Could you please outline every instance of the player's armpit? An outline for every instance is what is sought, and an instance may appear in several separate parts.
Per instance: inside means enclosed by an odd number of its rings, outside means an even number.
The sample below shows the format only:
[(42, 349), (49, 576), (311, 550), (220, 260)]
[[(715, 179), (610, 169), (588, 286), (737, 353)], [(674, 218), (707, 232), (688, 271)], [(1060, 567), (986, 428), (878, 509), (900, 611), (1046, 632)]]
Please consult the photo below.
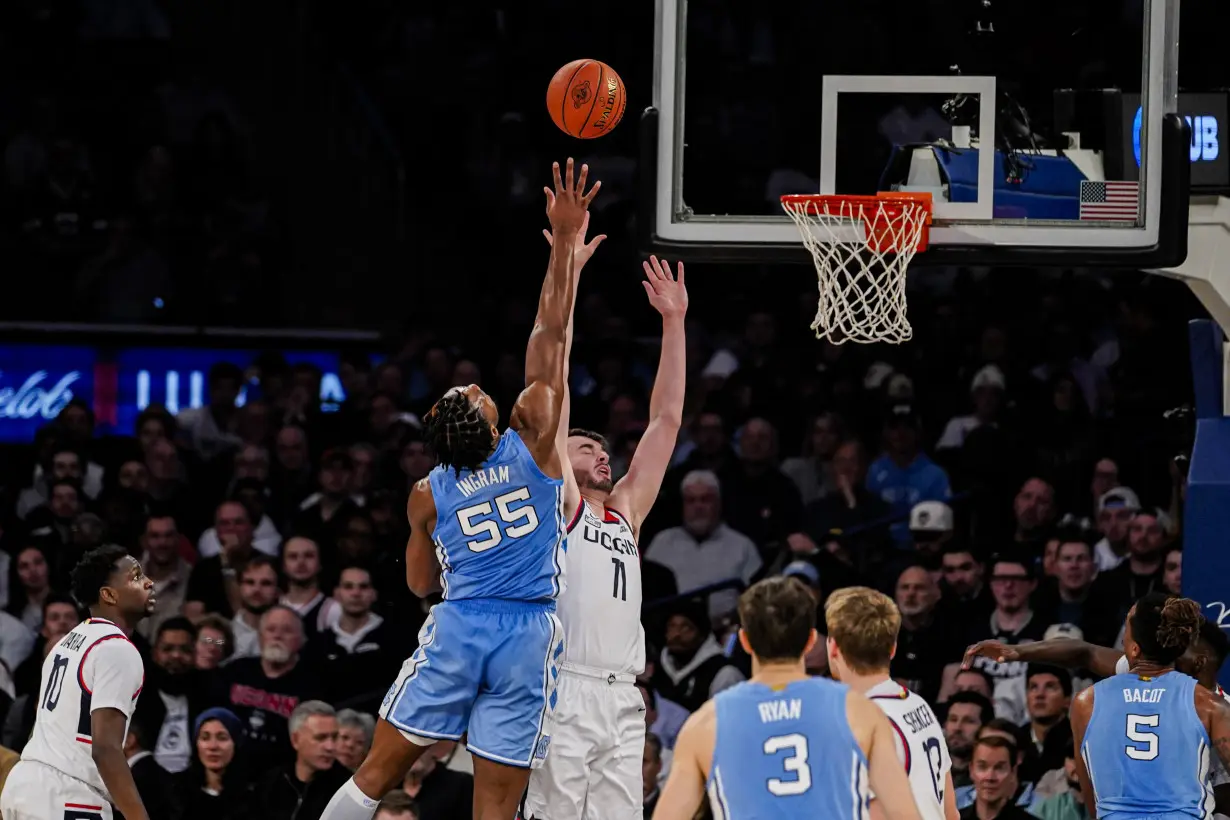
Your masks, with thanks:
[(689, 717), (678, 735), (669, 776), (654, 812), (654, 820), (693, 820), (704, 799), (707, 774), (700, 762), (712, 758), (714, 733), (709, 725), (715, 717), (712, 701), (708, 701), (701, 709)]
[(441, 569), (436, 555), (432, 535), (436, 521), (436, 510), (430, 487), (429, 479), (423, 478), (414, 484), (407, 505), (407, 513), (411, 532), (407, 544), (405, 558), (407, 585), (416, 596), (424, 598), (439, 590)]
[(952, 777), (951, 770), (945, 774), (945, 787), (943, 805), (945, 820), (959, 820), (959, 811), (956, 804), (955, 793), (955, 786)]
[(1206, 725), (1213, 748), (1225, 768), (1230, 769), (1230, 705), (1221, 697), (1205, 690), (1197, 689), (1197, 698), (1207, 703), (1208, 721)]
[(867, 750), (870, 787), (874, 792), (885, 816), (894, 820), (921, 820), (905, 770), (897, 755), (895, 743), (895, 734), (883, 712), (868, 700), (859, 697), (849, 701), (852, 728), (857, 737), (864, 734), (855, 727), (860, 724), (871, 729), (870, 745)]
[(1084, 756), (1081, 752), (1088, 723), (1093, 710), (1094, 698), (1094, 689), (1091, 687), (1084, 690), (1073, 699), (1070, 711), (1070, 723), (1073, 733), (1074, 760), (1077, 778), (1089, 817), (1096, 817), (1096, 800), (1085, 762)]
[(113, 802), (128, 820), (150, 820), (136, 786), (123, 749), (128, 717), (124, 712), (113, 708), (98, 708), (91, 712), (91, 754), (103, 782), (111, 796)]

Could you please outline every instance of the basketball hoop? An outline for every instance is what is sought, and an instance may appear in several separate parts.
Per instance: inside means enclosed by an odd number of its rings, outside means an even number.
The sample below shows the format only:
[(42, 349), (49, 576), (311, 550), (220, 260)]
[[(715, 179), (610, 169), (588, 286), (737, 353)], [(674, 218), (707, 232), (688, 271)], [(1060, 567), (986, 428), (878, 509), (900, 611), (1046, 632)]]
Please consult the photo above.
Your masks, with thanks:
[(782, 207), (799, 228), (804, 244), (813, 257), (819, 279), (819, 307), (812, 327), (818, 337), (834, 343), (902, 343), (912, 338), (912, 329), (906, 317), (906, 270), (915, 253), (926, 250), (932, 207), (930, 193), (891, 192), (868, 196), (836, 195), (782, 195)]

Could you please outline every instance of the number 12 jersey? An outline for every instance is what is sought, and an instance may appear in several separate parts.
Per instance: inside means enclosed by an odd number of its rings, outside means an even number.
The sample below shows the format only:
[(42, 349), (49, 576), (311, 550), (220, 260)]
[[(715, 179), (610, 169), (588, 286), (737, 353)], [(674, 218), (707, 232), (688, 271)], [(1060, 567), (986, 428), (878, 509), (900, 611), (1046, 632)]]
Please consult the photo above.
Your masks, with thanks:
[(895, 732), (897, 753), (906, 771), (921, 820), (945, 820), (944, 801), (947, 776), (951, 768), (951, 760), (941, 726), (929, 705), (923, 698), (890, 679), (870, 688), (866, 694), (886, 715)]
[(144, 682), (143, 663), (138, 650), (115, 624), (106, 619), (90, 618), (78, 625), (50, 650), (42, 665), (40, 690), (32, 695), (38, 699), (33, 733), (22, 753), (22, 759), (42, 763), (85, 783), (111, 800), (92, 757), (91, 713), (102, 708), (116, 708), (130, 720)]

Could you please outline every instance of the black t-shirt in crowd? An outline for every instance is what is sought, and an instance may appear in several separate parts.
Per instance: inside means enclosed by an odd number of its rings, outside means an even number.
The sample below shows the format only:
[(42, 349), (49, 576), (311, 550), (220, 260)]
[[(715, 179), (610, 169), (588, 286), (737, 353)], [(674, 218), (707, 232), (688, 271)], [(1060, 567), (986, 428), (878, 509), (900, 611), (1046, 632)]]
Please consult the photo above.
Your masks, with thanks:
[[(972, 644), (986, 640), (994, 640), (1010, 645), (1039, 641), (1043, 639), (1049, 623), (1035, 611), (1030, 617), (1017, 631), (1013, 632), (1001, 628), (994, 611), (989, 617), (972, 622), (965, 643)], [(1020, 661), (1009, 661), (1001, 663), (991, 658), (977, 657), (972, 660), (973, 668), (983, 670), (996, 684), (1000, 681), (1025, 675), (1027, 663)]]
[(244, 727), (246, 764), (255, 772), (293, 760), (293, 751), (289, 741), (288, 721), (291, 714), (300, 703), (308, 700), (323, 699), (326, 693), (319, 671), (312, 665), (301, 660), (289, 672), (272, 679), (265, 674), (259, 658), (239, 658), (220, 668), (212, 701), (216, 705), (226, 707), (238, 716)]
[(226, 592), (221, 556), (216, 555), (198, 560), (192, 569), (185, 594), (185, 601), (198, 601), (204, 604), (205, 613), (216, 613), (228, 618), (233, 616)]

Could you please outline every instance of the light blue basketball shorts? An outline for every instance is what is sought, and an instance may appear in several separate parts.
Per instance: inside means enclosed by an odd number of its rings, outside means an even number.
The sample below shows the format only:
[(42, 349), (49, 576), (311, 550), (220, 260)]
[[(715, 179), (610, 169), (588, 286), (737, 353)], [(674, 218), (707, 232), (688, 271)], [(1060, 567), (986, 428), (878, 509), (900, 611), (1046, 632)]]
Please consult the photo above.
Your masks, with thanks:
[(418, 648), (405, 663), (383, 702), (379, 716), (403, 732), (418, 738), (458, 740), (468, 730), (468, 749), (474, 754), (497, 763), (535, 769), (544, 761), (549, 745), (559, 666), (563, 653), (563, 631), (552, 604), (478, 599), (442, 602), (432, 608), (420, 632)]

